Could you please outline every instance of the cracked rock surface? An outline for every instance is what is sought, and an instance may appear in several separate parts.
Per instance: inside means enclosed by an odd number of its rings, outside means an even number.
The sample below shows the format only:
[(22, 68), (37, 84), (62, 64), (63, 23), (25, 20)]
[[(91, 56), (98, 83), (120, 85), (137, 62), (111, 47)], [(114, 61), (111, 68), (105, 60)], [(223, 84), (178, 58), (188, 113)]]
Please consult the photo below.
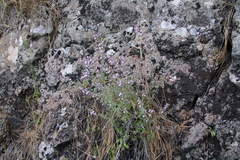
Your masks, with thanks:
[[(38, 85), (39, 97), (33, 109), (39, 112), (44, 112), (45, 118), (39, 140), (35, 145), (36, 153), (35, 159), (46, 159), (58, 157), (67, 157), (65, 152), (67, 147), (71, 145), (74, 136), (73, 129), (76, 125), (75, 118), (81, 115), (81, 107), (73, 103), (79, 102), (68, 89), (86, 78), (100, 77), (103, 68), (99, 68), (104, 57), (111, 69), (107, 73), (122, 82), (127, 76), (129, 85), (142, 85), (139, 75), (143, 75), (145, 81), (159, 90), (164, 90), (166, 99), (169, 105), (167, 112), (170, 116), (186, 123), (190, 127), (179, 143), (180, 151), (174, 154), (174, 159), (216, 159), (229, 160), (239, 159), (240, 155), (240, 91), (240, 47), (239, 43), (240, 37), (240, 2), (228, 0), (200, 0), (196, 1), (182, 0), (74, 0), (67, 1), (63, 0), (57, 0), (55, 5), (56, 10), (50, 12), (41, 18), (24, 20), (20, 23), (17, 19), (12, 29), (5, 29), (0, 36), (0, 142), (4, 143), (0, 148), (2, 153), (11, 147), (9, 140), (4, 140), (10, 133), (7, 124), (5, 114), (25, 120), (32, 110), (27, 107), (35, 90), (34, 86)], [(47, 18), (54, 13), (58, 13), (54, 19)], [(210, 135), (210, 131), (215, 132), (215, 136)]]

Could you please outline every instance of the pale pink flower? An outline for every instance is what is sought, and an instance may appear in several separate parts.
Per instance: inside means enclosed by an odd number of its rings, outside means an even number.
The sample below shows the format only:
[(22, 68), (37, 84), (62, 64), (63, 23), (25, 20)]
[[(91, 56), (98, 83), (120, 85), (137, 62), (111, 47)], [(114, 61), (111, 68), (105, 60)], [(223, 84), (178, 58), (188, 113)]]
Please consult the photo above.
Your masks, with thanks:
[(93, 110), (89, 113), (92, 115), (97, 115), (95, 111)]

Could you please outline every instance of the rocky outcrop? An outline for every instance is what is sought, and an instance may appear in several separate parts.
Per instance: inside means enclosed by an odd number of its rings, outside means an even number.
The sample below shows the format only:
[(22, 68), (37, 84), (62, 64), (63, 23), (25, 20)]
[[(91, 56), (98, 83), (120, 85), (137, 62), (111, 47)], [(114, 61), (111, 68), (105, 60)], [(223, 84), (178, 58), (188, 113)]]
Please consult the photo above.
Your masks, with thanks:
[[(58, 2), (45, 4), (42, 18), (27, 19), (18, 24), (13, 30), (4, 28), (0, 41), (0, 109), (6, 114), (26, 120), (33, 120), (32, 115), (36, 115), (41, 119), (41, 124), (37, 127), (39, 138), (35, 145), (37, 159), (43, 159), (56, 158), (57, 154), (64, 158), (75, 159), (63, 154), (63, 150), (72, 145), (75, 136), (73, 129), (80, 124), (76, 122), (83, 114), (80, 105), (82, 95), (94, 95), (93, 90), (101, 90), (102, 84), (114, 79), (120, 83), (126, 83), (132, 86), (149, 86), (156, 91), (158, 98), (170, 105), (163, 109), (171, 120), (177, 121), (190, 129), (179, 140), (180, 151), (173, 154), (176, 159), (239, 159), (239, 121), (240, 113), (239, 104), (240, 92), (239, 65), (240, 61), (239, 34), (240, 14), (239, 16), (240, 2), (232, 0), (201, 0), (197, 1), (181, 0), (101, 0), (97, 1), (91, 0), (73, 0), (69, 1), (59, 0)], [(4, 121), (0, 131), (0, 142), (8, 135)], [(84, 84), (85, 88), (81, 87), (81, 95), (75, 90), (78, 83)], [(96, 78), (101, 80), (100, 84), (95, 83)], [(75, 143), (82, 147), (80, 141)], [(73, 149), (69, 152), (76, 153)]]

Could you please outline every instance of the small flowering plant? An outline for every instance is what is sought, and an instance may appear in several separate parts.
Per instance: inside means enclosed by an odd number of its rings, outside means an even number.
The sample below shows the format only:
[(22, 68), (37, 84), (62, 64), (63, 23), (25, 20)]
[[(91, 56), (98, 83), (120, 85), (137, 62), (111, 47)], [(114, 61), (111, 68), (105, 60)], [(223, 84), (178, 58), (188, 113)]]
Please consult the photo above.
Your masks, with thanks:
[[(146, 90), (141, 91), (137, 91), (135, 88), (130, 85), (119, 82), (115, 82), (105, 86), (103, 89), (98, 95), (106, 109), (107, 110), (105, 114), (100, 116), (102, 116), (110, 121), (113, 125), (118, 134), (123, 137), (127, 132), (128, 138), (124, 141), (131, 140), (135, 140), (148, 136), (153, 133), (149, 131), (150, 126), (158, 124), (157, 119), (163, 114), (159, 111), (155, 111), (150, 105), (150, 101), (152, 101), (151, 95), (142, 92)], [(154, 132), (159, 130), (159, 126)]]
[[(162, 137), (164, 130), (165, 118), (165, 114), (169, 106), (165, 97), (163, 98), (165, 102), (163, 104), (156, 102), (155, 93), (157, 87), (163, 82), (160, 77), (157, 82), (160, 84), (155, 84), (155, 78), (158, 78), (153, 67), (154, 63), (151, 61), (152, 53), (154, 53), (156, 49), (153, 44), (151, 38), (145, 36), (140, 29), (136, 27), (134, 30), (137, 34), (136, 39), (140, 51), (140, 55), (138, 59), (133, 57), (128, 57), (122, 53), (120, 53), (113, 55), (105, 53), (108, 48), (105, 42), (99, 38), (99, 35), (94, 35), (93, 38), (95, 42), (95, 50), (96, 54), (83, 57), (78, 59), (79, 64), (82, 66), (81, 75), (79, 78), (79, 88), (84, 94), (93, 96), (101, 101), (102, 106), (101, 107), (104, 111), (93, 108), (88, 108), (88, 114), (91, 119), (102, 119), (106, 120), (106, 126), (108, 125), (113, 126), (115, 135), (116, 143), (110, 147), (114, 152), (114, 153), (117, 158), (120, 150), (129, 148), (129, 143), (139, 141), (142, 143), (149, 139), (154, 147), (160, 144), (154, 141), (153, 136), (160, 141), (165, 138)], [(166, 57), (162, 57), (161, 63), (166, 63)], [(165, 67), (161, 68), (159, 64), (158, 64), (162, 72), (164, 73)], [(138, 70), (137, 74), (133, 73)], [(128, 59), (132, 58), (132, 62)]]

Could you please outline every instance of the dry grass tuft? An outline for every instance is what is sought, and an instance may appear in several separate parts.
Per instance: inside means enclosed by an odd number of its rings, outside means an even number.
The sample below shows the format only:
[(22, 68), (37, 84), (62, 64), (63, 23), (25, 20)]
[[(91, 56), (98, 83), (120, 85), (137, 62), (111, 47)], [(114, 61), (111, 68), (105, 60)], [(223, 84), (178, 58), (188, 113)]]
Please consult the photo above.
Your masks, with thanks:
[[(37, 148), (38, 150), (39, 137), (40, 139), (39, 133), (39, 129), (42, 127), (40, 126), (44, 123), (41, 123), (41, 125), (37, 125), (33, 126), (33, 124), (25, 124), (18, 129), (19, 130), (14, 130), (12, 142), (8, 148), (5, 153), (5, 158), (8, 159), (16, 159), (20, 160), (33, 159), (38, 159)], [(40, 119), (44, 119), (44, 118), (43, 114), (39, 116)]]
[(21, 160), (35, 158), (37, 156), (36, 151), (37, 151), (39, 135), (38, 133), (38, 129), (32, 129), (26, 128), (20, 135), (15, 143), (15, 147), (12, 153), (13, 157), (15, 156), (17, 160), (18, 159)]
[(230, 54), (231, 54), (229, 50), (229, 46), (231, 46), (231, 30), (232, 18), (234, 11), (234, 6), (231, 6), (231, 9), (230, 9), (226, 18), (227, 19), (225, 23), (223, 24), (224, 34), (223, 43), (220, 49), (219, 50), (217, 60), (220, 63), (218, 64), (222, 64), (227, 61)]
[[(152, 109), (156, 111), (151, 117), (158, 117), (153, 123), (149, 123), (145, 133), (135, 139), (128, 138), (126, 142), (129, 146), (129, 148), (119, 147), (120, 145), (119, 140), (121, 137), (115, 129), (113, 122), (109, 119), (104, 118), (104, 114), (106, 114), (106, 108), (102, 106), (99, 100), (91, 96), (87, 96), (81, 93), (78, 87), (64, 91), (65, 96), (63, 105), (71, 106), (75, 118), (73, 122), (76, 129), (70, 141), (72, 145), (67, 146), (67, 152), (75, 156), (71, 159), (88, 160), (96, 159), (103, 160), (116, 160), (118, 159), (125, 160), (135, 157), (133, 158), (144, 160), (158, 160), (162, 159), (169, 160), (173, 159), (173, 154), (176, 150), (176, 143), (179, 141), (177, 137), (180, 132), (181, 134), (183, 130), (180, 125), (168, 119), (164, 114), (160, 117), (156, 116), (160, 110), (161, 104), (157, 102), (151, 102), (148, 109)], [(6, 158), (13, 159), (18, 159), (22, 160), (27, 159), (37, 159), (38, 155), (38, 146), (41, 139), (41, 134), (44, 134), (43, 129), (46, 123), (43, 119), (47, 119), (45, 114), (41, 114), (39, 118), (43, 121), (34, 127), (26, 127), (20, 132), (18, 132), (18, 137), (12, 144), (13, 147), (8, 147), (8, 153)], [(96, 112), (96, 114), (92, 114), (92, 110)], [(131, 129), (128, 133), (131, 137)], [(160, 126), (160, 128), (156, 128)]]
[[(119, 144), (117, 141), (120, 135), (116, 132), (113, 125), (111, 120), (107, 120), (101, 116), (106, 112), (105, 108), (94, 98), (88, 96), (88, 97), (81, 99), (85, 101), (80, 105), (85, 107), (85, 111), (84, 111), (79, 115), (78, 124), (78, 132), (75, 138), (75, 142), (79, 141), (83, 144), (80, 146), (74, 145), (79, 154), (77, 159), (84, 159), (91, 160), (89, 159), (110, 160), (116, 159), (126, 160), (133, 157), (137, 159), (147, 160), (150, 159), (155, 160), (162, 159), (169, 160), (173, 159), (173, 153), (177, 151), (177, 142), (179, 142), (178, 136), (184, 131), (184, 128), (178, 124), (170, 120), (164, 115), (148, 126), (147, 132), (145, 138), (141, 137), (137, 140), (129, 139), (127, 143), (129, 146), (129, 148), (116, 148)], [(153, 109), (158, 112), (161, 107), (157, 102), (152, 102), (148, 109)], [(94, 110), (98, 115), (91, 115), (89, 110)], [(160, 129), (155, 129), (160, 125)], [(76, 104), (80, 103), (78, 101)], [(157, 115), (152, 115), (155, 116), (157, 117)]]
[(45, 0), (0, 0), (0, 6), (1, 18), (7, 18), (7, 16), (11, 16), (13, 12), (14, 13), (17, 13), (17, 16), (24, 16), (29, 17), (31, 16), (38, 11), (39, 7), (47, 1)]
[[(56, 31), (56, 27), (58, 24), (58, 20), (60, 19), (59, 12), (55, 4), (55, 0), (0, 0), (0, 37), (12, 30), (15, 29), (15, 30), (19, 28), (19, 24), (21, 24), (25, 21), (30, 19), (33, 20), (40, 20), (38, 21), (42, 22), (45, 20), (50, 20), (50, 24), (51, 22), (54, 30), (55, 29)], [(52, 40), (53, 35), (51, 35), (50, 39)]]

